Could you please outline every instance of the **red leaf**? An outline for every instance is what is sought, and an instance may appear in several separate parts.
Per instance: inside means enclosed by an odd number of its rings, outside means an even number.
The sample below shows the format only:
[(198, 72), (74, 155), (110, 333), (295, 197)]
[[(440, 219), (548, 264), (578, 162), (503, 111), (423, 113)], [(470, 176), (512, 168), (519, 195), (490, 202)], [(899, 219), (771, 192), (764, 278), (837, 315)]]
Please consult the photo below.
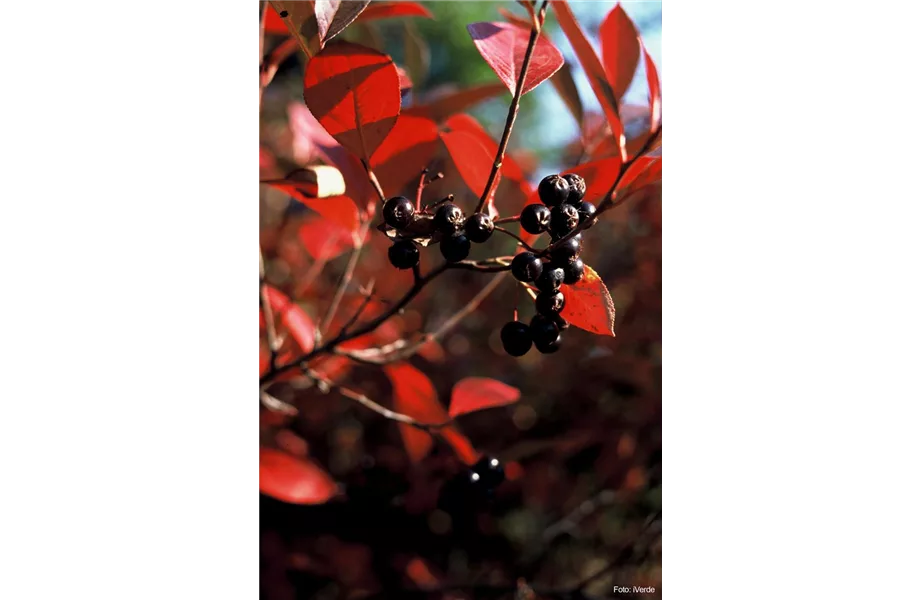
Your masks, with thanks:
[(260, 448), (260, 475), (259, 488), (261, 493), (282, 501), (295, 504), (323, 504), (336, 495), (338, 490), (336, 484), (326, 472), (312, 461), (305, 459), (299, 459), (276, 450)]
[(339, 226), (350, 232), (357, 232), (360, 224), (358, 210), (353, 200), (345, 195), (320, 199), (304, 197), (301, 195), (294, 195), (295, 198), (325, 218)]
[(468, 438), (461, 434), (455, 426), (451, 426), (443, 429), (441, 433), (443, 437), (450, 445), (458, 457), (467, 465), (474, 465), (482, 455), (474, 449)]
[(457, 131), (441, 132), (440, 137), (465, 184), (478, 196), (482, 194), (489, 176), (494, 158), (487, 150), (477, 136), (467, 131), (459, 130)]
[(650, 121), (649, 132), (655, 132), (661, 122), (661, 93), (659, 77), (657, 68), (644, 45), (642, 49), (643, 53), (649, 91), (649, 103)]
[(323, 44), (342, 31), (353, 21), (357, 18), (370, 2), (370, 0), (315, 0), (315, 12), (319, 34)]
[(434, 575), (424, 560), (418, 557), (413, 557), (406, 566), (406, 574), (416, 586), (422, 589), (437, 587), (440, 583), (439, 578)]
[(617, 4), (608, 14), (599, 28), (599, 34), (605, 71), (614, 93), (614, 97), (618, 102), (622, 99), (634, 76), (638, 64), (640, 52), (639, 35), (633, 22), (623, 9), (621, 4)]
[(551, 3), (560, 25), (571, 44), (587, 77), (592, 89), (602, 108), (615, 139), (619, 141), (622, 156), (625, 151), (625, 131), (619, 116), (616, 96), (596, 53), (575, 19), (567, 2), (560, 0)]
[(637, 190), (645, 186), (660, 180), (662, 172), (662, 162), (663, 160), (661, 156), (641, 156), (629, 167), (617, 187), (617, 193), (621, 198), (628, 192)]
[[(493, 70), (504, 83), (512, 94), (515, 93), (526, 49), (529, 43), (530, 31), (514, 24), (501, 22), (481, 22), (469, 24), (467, 28), (477, 49)], [(533, 50), (530, 65), (523, 83), (523, 93), (527, 93), (543, 81), (553, 75), (564, 63), (563, 56), (548, 38), (540, 35)]]
[(307, 63), (304, 81), (304, 98), (311, 112), (328, 133), (353, 154), (367, 161), (394, 126), (400, 110), (399, 78), (393, 61), (386, 55), (362, 46), (341, 42), (326, 47)]
[(452, 418), (475, 411), (512, 404), (520, 399), (520, 390), (504, 383), (490, 378), (469, 377), (460, 381), (454, 386), (448, 415)]
[(423, 104), (418, 104), (404, 110), (401, 114), (409, 114), (419, 116), (424, 116), (439, 122), (452, 115), (466, 110), (477, 103), (496, 96), (504, 92), (505, 88), (504, 83), (496, 82), (453, 92), (433, 99)]
[(579, 282), (571, 285), (564, 285), (565, 305), (560, 315), (572, 325), (591, 332), (615, 337), (614, 330), (615, 310), (612, 298), (603, 282), (594, 270), (586, 264), (584, 276)]
[[(471, 116), (464, 114), (460, 114), (450, 117), (445, 124), (453, 131), (466, 131), (474, 135), (479, 142), (483, 145), (489, 155), (494, 158), (498, 150), (498, 144), (478, 122)], [(510, 156), (506, 154), (503, 160), (502, 169), (502, 174), (506, 177), (518, 183), (526, 182), (524, 172), (517, 162)], [(491, 170), (491, 163), (489, 167)]]
[[(448, 415), (438, 400), (436, 390), (428, 377), (416, 368), (406, 363), (397, 363), (384, 366), (384, 371), (392, 383), (393, 391), (393, 406), (395, 411), (405, 414), (421, 422), (428, 423), (440, 423), (448, 420)], [(408, 454), (412, 463), (418, 463), (429, 453), (433, 445), (432, 437), (426, 432), (409, 425), (400, 423), (399, 427)]]
[(330, 221), (320, 217), (312, 217), (305, 220), (298, 230), (298, 235), (306, 251), (316, 260), (328, 260), (336, 257), (354, 247), (354, 237), (350, 231)]
[(310, 352), (313, 348), (315, 343), (315, 326), (310, 318), (298, 305), (294, 303), (282, 292), (271, 286), (266, 286), (266, 292), (274, 317), (279, 320), (283, 328), (287, 330), (304, 353)]
[(423, 6), (415, 2), (372, 2), (356, 20), (358, 22), (396, 17), (420, 16), (433, 19), (433, 15)]
[(434, 122), (424, 117), (401, 114), (391, 132), (373, 155), (370, 163), (381, 185), (385, 192), (395, 194), (409, 182), (420, 177), (422, 169), (427, 167), (437, 149), (438, 130)]
[(264, 21), (264, 29), (266, 34), (283, 35), (289, 35), (290, 33), (284, 22), (270, 3), (266, 8), (266, 11)]

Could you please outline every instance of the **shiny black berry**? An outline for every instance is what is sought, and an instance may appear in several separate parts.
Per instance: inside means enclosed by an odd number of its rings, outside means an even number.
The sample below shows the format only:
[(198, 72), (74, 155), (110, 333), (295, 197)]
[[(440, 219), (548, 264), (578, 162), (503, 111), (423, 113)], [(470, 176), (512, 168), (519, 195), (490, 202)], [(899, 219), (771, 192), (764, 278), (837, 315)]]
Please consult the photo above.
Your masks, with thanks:
[(568, 182), (561, 176), (557, 174), (546, 176), (539, 184), (538, 189), (539, 196), (542, 202), (546, 205), (552, 207), (559, 205), (566, 201), (570, 191)]
[(582, 235), (580, 233), (556, 245), (550, 253), (551, 258), (553, 263), (559, 265), (564, 265), (573, 261), (578, 258), (582, 250)]
[(509, 355), (517, 357), (522, 356), (528, 352), (532, 345), (531, 333), (529, 327), (524, 323), (520, 321), (511, 321), (504, 325), (501, 330), (500, 335), (503, 347)]
[(521, 227), (527, 232), (533, 234), (540, 234), (547, 230), (549, 226), (551, 213), (548, 207), (541, 204), (532, 204), (524, 207), (520, 215), (520, 219)]
[(559, 350), (562, 339), (561, 334), (558, 334), (554, 340), (535, 344), (538, 351), (543, 354), (550, 354), (554, 353)]
[(577, 210), (572, 204), (563, 204), (553, 207), (551, 213), (550, 230), (554, 238), (561, 238), (575, 229), (579, 223), (579, 215)]
[(597, 211), (596, 206), (592, 203), (585, 201), (578, 206), (579, 222), (582, 223), (588, 221), (588, 225), (585, 225), (584, 229), (590, 228), (596, 221), (595, 216)]
[(416, 245), (412, 241), (406, 240), (397, 240), (388, 250), (388, 256), (392, 265), (399, 269), (410, 269), (419, 263), (419, 251)]
[(535, 303), (535, 307), (538, 313), (547, 316), (551, 316), (560, 312), (563, 308), (565, 304), (565, 297), (561, 291), (553, 292), (542, 292), (536, 296)]
[(441, 253), (448, 262), (458, 262), (465, 259), (469, 254), (471, 246), (469, 238), (463, 234), (457, 234), (442, 239), (439, 245)]
[(577, 259), (571, 263), (570, 263), (563, 268), (565, 273), (564, 279), (564, 283), (571, 285), (581, 280), (584, 275), (585, 265), (581, 259)]
[(473, 242), (478, 243), (482, 243), (489, 239), (494, 229), (494, 225), (492, 220), (486, 213), (476, 213), (467, 219), (464, 225), (464, 231), (467, 237)]
[(460, 207), (455, 204), (449, 202), (442, 205), (435, 214), (434, 219), (434, 223), (437, 230), (446, 235), (450, 235), (459, 230), (463, 224), (464, 216)]
[(543, 262), (531, 252), (522, 252), (514, 257), (511, 263), (511, 270), (514, 277), (518, 280), (526, 283), (535, 281), (541, 274), (543, 270)]
[(497, 458), (493, 457), (485, 456), (472, 466), (470, 473), (470, 481), (476, 485), (480, 485), (486, 489), (493, 490), (506, 480), (503, 466)]
[(577, 205), (582, 202), (586, 191), (586, 183), (583, 177), (574, 173), (570, 173), (563, 176), (569, 185), (570, 190), (566, 201), (570, 204)]
[(564, 280), (564, 270), (557, 265), (545, 264), (540, 275), (535, 282), (535, 286), (542, 292), (554, 292), (559, 289)]
[(388, 200), (385, 204), (383, 210), (384, 221), (390, 226), (398, 230), (404, 229), (410, 225), (415, 214), (415, 209), (413, 204), (408, 198), (401, 196), (396, 196)]
[(541, 314), (536, 314), (532, 319), (530, 325), (531, 336), (535, 344), (538, 348), (556, 341), (559, 337), (559, 329), (552, 319)]

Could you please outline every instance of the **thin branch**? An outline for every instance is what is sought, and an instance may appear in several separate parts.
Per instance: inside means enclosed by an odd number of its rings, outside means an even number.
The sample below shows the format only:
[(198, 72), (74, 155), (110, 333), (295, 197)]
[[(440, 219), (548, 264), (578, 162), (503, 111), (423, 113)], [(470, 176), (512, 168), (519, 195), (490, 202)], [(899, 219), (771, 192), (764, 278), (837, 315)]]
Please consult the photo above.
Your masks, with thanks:
[(267, 285), (265, 275), (264, 260), (262, 252), (260, 247), (259, 259), (260, 273), (260, 301), (264, 319), (266, 324), (267, 339), (270, 353), (270, 370), (274, 368), (276, 362), (278, 350), (280, 349), (280, 345), (275, 326), (273, 313), (268, 295)]
[(369, 180), (377, 194), (381, 202), (386, 202), (386, 196), (374, 172), (366, 160), (362, 159), (361, 161), (367, 173)]
[(373, 278), (369, 282), (367, 290), (364, 294), (364, 298), (362, 302), (351, 318), (344, 324), (340, 331), (340, 334), (346, 333), (351, 326), (355, 324), (372, 299), (375, 282)]
[(523, 247), (529, 251), (534, 252), (538, 252), (538, 250), (533, 248), (528, 244), (520, 237), (512, 232), (499, 226), (495, 226), (493, 230), (500, 232), (513, 238), (519, 242)]
[(545, 16), (547, 0), (544, 0), (539, 12), (539, 16), (534, 20), (521, 68), (521, 72), (517, 81), (513, 98), (508, 113), (502, 136), (496, 154), (490, 174), (475, 212), (481, 212), (492, 191), (499, 174), (509, 139), (518, 111), (524, 87), (524, 82), (529, 69), (530, 63), (536, 43), (541, 31)]
[(514, 215), (516, 216), (511, 216), (498, 219), (494, 221), (495, 225), (514, 222), (520, 222), (520, 215)]
[(350, 258), (326, 315), (320, 327), (320, 331), (325, 334), (336, 314), (342, 299), (352, 279), (359, 259), (361, 254), (370, 224), (370, 217), (368, 216), (366, 220), (361, 223)]
[(428, 173), (428, 169), (426, 166), (422, 171), (418, 185), (415, 206), (415, 212), (421, 212), (421, 201), (423, 192), (425, 185), (425, 180)]

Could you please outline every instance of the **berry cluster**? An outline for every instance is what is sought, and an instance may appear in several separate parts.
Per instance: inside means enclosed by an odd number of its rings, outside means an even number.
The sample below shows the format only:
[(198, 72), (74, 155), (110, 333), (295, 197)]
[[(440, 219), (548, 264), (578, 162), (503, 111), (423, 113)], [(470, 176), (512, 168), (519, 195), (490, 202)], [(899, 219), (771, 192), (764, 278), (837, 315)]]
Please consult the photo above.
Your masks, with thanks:
[(585, 230), (595, 222), (596, 206), (584, 200), (586, 185), (584, 179), (577, 174), (557, 175), (546, 176), (538, 185), (539, 196), (543, 204), (526, 205), (520, 216), (521, 227), (530, 234), (549, 233), (555, 246), (545, 260), (530, 252), (523, 252), (515, 256), (511, 264), (512, 275), (519, 281), (533, 285), (538, 291), (535, 301), (536, 314), (528, 325), (519, 321), (511, 321), (502, 328), (501, 337), (504, 349), (512, 356), (523, 356), (534, 344), (539, 352), (546, 354), (556, 352), (561, 341), (561, 332), (569, 325), (559, 314), (565, 304), (565, 297), (559, 287), (563, 284), (574, 284), (583, 277), (585, 266), (580, 257), (583, 241), (581, 232), (562, 241), (582, 223)]
[(410, 269), (419, 263), (419, 251), (417, 246), (409, 237), (424, 236), (439, 240), (440, 251), (445, 259), (450, 262), (458, 262), (464, 260), (469, 254), (472, 243), (482, 243), (489, 239), (494, 229), (493, 221), (487, 214), (479, 212), (467, 218), (460, 207), (449, 201), (442, 202), (433, 215), (428, 210), (417, 212), (412, 202), (406, 197), (398, 196), (389, 199), (384, 205), (383, 216), (386, 224), (394, 229), (403, 237), (395, 242), (388, 252), (390, 262), (399, 269)]

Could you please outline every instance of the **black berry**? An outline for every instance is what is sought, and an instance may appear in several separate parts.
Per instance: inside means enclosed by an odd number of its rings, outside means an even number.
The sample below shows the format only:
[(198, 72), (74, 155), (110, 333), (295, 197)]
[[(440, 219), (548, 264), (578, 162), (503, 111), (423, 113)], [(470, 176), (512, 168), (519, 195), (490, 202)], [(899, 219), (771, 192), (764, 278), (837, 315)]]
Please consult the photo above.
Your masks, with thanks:
[(547, 230), (549, 226), (551, 214), (549, 208), (541, 204), (532, 204), (524, 207), (520, 215), (520, 219), (521, 227), (527, 232), (533, 234), (540, 234)]
[(464, 225), (464, 231), (467, 237), (473, 242), (478, 243), (482, 243), (489, 239), (494, 229), (494, 225), (492, 220), (486, 213), (476, 213), (467, 219)]
[(439, 245), (441, 253), (448, 262), (458, 262), (465, 259), (469, 254), (471, 246), (470, 240), (465, 234), (458, 234), (442, 239)]
[(543, 315), (548, 316), (558, 313), (562, 310), (565, 304), (565, 297), (561, 291), (543, 292), (537, 295), (535, 301), (535, 305), (537, 312)]
[(415, 209), (413, 204), (408, 198), (401, 196), (396, 196), (388, 200), (385, 204), (383, 210), (384, 221), (390, 226), (398, 230), (404, 229), (410, 225), (415, 214)]
[(442, 205), (437, 211), (434, 218), (435, 227), (445, 235), (449, 235), (459, 230), (463, 223), (464, 217), (462, 210), (455, 204), (449, 202)]
[(408, 240), (398, 240), (388, 250), (388, 256), (392, 265), (399, 269), (410, 269), (419, 263), (419, 251), (415, 244)]
[(569, 323), (557, 313), (558, 314), (551, 315), (551, 318), (561, 332), (569, 328)]
[(559, 328), (551, 318), (537, 313), (532, 319), (530, 325), (531, 336), (535, 344), (538, 348), (554, 342), (559, 338)]
[(500, 485), (505, 480), (505, 475), (503, 466), (497, 458), (493, 457), (485, 456), (478, 461), (471, 469), (470, 474), (470, 481), (477, 485), (481, 485), (484, 489), (492, 490)]
[(551, 258), (553, 263), (559, 265), (565, 265), (577, 259), (581, 252), (582, 248), (582, 236), (580, 233), (568, 239), (559, 243), (553, 249), (550, 253)]
[(586, 192), (586, 184), (584, 178), (577, 174), (573, 173), (570, 173), (563, 176), (569, 185), (570, 190), (566, 201), (570, 204), (577, 205), (582, 202)]
[(504, 325), (500, 333), (502, 344), (505, 350), (509, 355), (517, 357), (522, 356), (528, 352), (532, 345), (531, 333), (529, 327), (524, 323), (520, 321), (511, 321)]
[(559, 205), (567, 200), (569, 193), (569, 183), (561, 176), (557, 174), (546, 176), (539, 184), (538, 189), (539, 197), (544, 204), (551, 207)]
[(546, 342), (542, 342), (535, 345), (538, 351), (543, 354), (550, 354), (554, 353), (559, 350), (562, 339), (561, 334), (558, 334), (554, 340)]
[(584, 201), (578, 206), (579, 222), (584, 223), (588, 220), (588, 224), (584, 228), (586, 229), (591, 227), (596, 222), (595, 217), (597, 210), (596, 206), (590, 202)]
[(526, 283), (535, 281), (541, 274), (543, 270), (543, 262), (531, 252), (522, 252), (514, 257), (511, 263), (511, 270), (514, 277), (518, 280)]
[(554, 207), (551, 211), (550, 231), (555, 238), (561, 238), (575, 229), (579, 223), (579, 215), (577, 210), (572, 204), (563, 204)]
[(543, 266), (541, 275), (536, 279), (535, 284), (538, 289), (542, 292), (554, 292), (559, 289), (564, 280), (565, 274), (563, 268), (556, 265), (547, 264)]
[(571, 285), (581, 280), (584, 275), (585, 265), (581, 259), (577, 259), (563, 267), (565, 274), (563, 283)]

